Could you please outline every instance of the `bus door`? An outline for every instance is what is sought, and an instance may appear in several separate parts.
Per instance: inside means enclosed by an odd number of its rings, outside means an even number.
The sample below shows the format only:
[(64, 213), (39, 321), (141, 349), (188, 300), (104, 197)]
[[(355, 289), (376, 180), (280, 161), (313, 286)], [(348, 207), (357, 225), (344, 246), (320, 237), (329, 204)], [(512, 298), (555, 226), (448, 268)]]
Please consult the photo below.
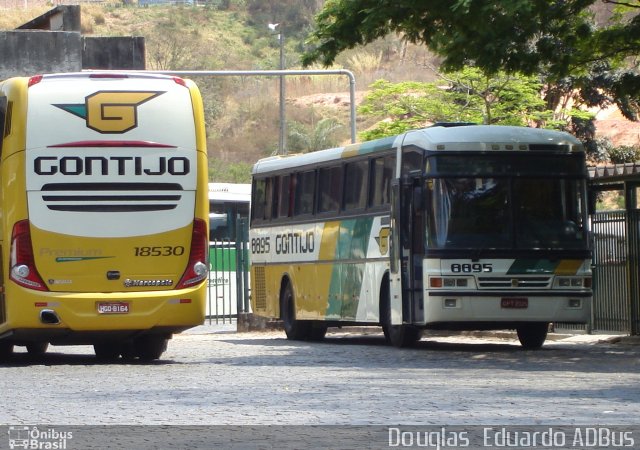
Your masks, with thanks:
[(423, 280), (422, 266), (424, 255), (424, 215), (422, 209), (422, 186), (420, 178), (405, 178), (392, 188), (392, 213), (394, 221), (393, 250), (392, 257), (395, 261), (392, 265), (392, 292), (401, 292), (401, 305), (394, 306), (392, 295), (392, 311), (401, 309), (402, 315), (401, 322), (392, 319), (392, 324), (413, 324), (423, 320)]

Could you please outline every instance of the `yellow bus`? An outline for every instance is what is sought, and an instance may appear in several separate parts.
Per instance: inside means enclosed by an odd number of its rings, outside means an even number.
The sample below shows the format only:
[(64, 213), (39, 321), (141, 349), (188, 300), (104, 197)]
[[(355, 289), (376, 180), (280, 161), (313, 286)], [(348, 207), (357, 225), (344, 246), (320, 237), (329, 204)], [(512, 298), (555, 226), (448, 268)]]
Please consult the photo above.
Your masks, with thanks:
[(314, 340), (323, 338), (328, 326), (357, 325), (381, 325), (387, 339), (396, 346), (409, 346), (419, 340), (423, 329), (465, 330), (484, 329), (515, 329), (523, 347), (532, 348), (543, 346), (550, 322), (589, 323), (592, 294), (587, 212), (587, 173), (582, 143), (567, 133), (521, 127), (443, 124), (393, 137), (300, 155), (273, 157), (261, 160), (253, 167), (250, 240), (253, 313), (283, 320), (288, 339)]
[(195, 83), (181, 78), (141, 73), (109, 72), (87, 72), (12, 78), (0, 83), (0, 244), (1, 248), (0, 357), (9, 358), (15, 346), (25, 346), (30, 354), (43, 354), (50, 345), (93, 345), (97, 358), (138, 357), (142, 359), (158, 359), (173, 334), (203, 323), (208, 265), (208, 235), (207, 160), (202, 99)]

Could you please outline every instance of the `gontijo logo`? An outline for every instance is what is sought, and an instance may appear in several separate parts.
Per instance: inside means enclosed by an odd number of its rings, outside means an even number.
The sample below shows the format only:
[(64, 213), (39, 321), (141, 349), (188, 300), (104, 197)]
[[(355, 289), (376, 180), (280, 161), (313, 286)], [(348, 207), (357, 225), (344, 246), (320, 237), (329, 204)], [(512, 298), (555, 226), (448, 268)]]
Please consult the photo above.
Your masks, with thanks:
[(142, 104), (164, 93), (164, 91), (99, 91), (85, 97), (85, 104), (57, 104), (53, 105), (76, 116), (86, 120), (87, 127), (101, 133), (110, 134), (124, 133), (137, 127), (137, 108)]

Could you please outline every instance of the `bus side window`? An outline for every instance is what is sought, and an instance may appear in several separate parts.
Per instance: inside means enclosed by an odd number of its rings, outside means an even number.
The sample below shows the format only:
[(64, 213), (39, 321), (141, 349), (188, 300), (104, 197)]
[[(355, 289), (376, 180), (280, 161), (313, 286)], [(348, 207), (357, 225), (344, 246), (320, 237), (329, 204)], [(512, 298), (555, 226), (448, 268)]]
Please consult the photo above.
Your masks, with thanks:
[(291, 211), (290, 207), (292, 202), (291, 201), (293, 193), (292, 191), (291, 184), (292, 177), (289, 175), (279, 176), (279, 190), (278, 213), (277, 217), (281, 218), (286, 217), (291, 217)]
[(390, 189), (391, 179), (393, 178), (394, 160), (392, 156), (387, 156), (383, 157), (372, 159), (370, 177), (370, 185), (369, 206), (374, 207), (388, 205), (390, 204)]
[(271, 199), (271, 206), (269, 209), (269, 214), (271, 219), (275, 219), (278, 217), (279, 203), (280, 186), (281, 177), (275, 176), (271, 178), (272, 190), (270, 195)]
[(315, 171), (305, 171), (307, 172), (298, 173), (297, 177), (295, 197), (295, 204), (294, 213), (296, 216), (301, 215), (308, 215), (313, 213), (313, 209), (315, 196)]
[[(0, 99), (0, 157), (2, 154), (2, 146), (4, 138), (8, 135), (8, 131), (10, 127), (5, 124), (8, 118), (7, 113), (7, 105), (8, 107), (7, 97), (3, 96)], [(5, 135), (5, 130), (7, 132)]]
[(266, 179), (265, 190), (265, 200), (264, 215), (264, 219), (268, 221), (272, 219), (275, 209), (274, 205), (275, 195), (274, 183), (275, 185), (275, 177), (271, 177)]
[(362, 209), (366, 207), (367, 193), (367, 172), (368, 160), (364, 160), (346, 164), (345, 169), (344, 200), (344, 209), (348, 211), (356, 209)]
[(319, 213), (330, 212), (336, 212), (339, 210), (342, 188), (342, 166), (337, 166), (335, 167), (328, 167), (320, 169), (319, 174), (318, 211)]
[(266, 183), (265, 179), (259, 179), (253, 181), (252, 196), (252, 221), (261, 221), (264, 219), (264, 215), (266, 199)]

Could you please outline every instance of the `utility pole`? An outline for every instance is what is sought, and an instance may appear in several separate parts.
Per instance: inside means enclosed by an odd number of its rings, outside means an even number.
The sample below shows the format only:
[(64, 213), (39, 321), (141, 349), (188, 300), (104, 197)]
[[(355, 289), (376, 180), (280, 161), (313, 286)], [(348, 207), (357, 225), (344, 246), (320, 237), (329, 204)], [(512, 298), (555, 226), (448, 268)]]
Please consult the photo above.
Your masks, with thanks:
[[(286, 137), (285, 105), (285, 79), (284, 75), (280, 75), (279, 80), (279, 142), (278, 153), (281, 155), (287, 154)], [(279, 69), (284, 71), (285, 67), (284, 40), (284, 36), (281, 24), (278, 23), (274, 24), (271, 23), (267, 25), (273, 32), (280, 26), (279, 32), (277, 36), (279, 43)]]

